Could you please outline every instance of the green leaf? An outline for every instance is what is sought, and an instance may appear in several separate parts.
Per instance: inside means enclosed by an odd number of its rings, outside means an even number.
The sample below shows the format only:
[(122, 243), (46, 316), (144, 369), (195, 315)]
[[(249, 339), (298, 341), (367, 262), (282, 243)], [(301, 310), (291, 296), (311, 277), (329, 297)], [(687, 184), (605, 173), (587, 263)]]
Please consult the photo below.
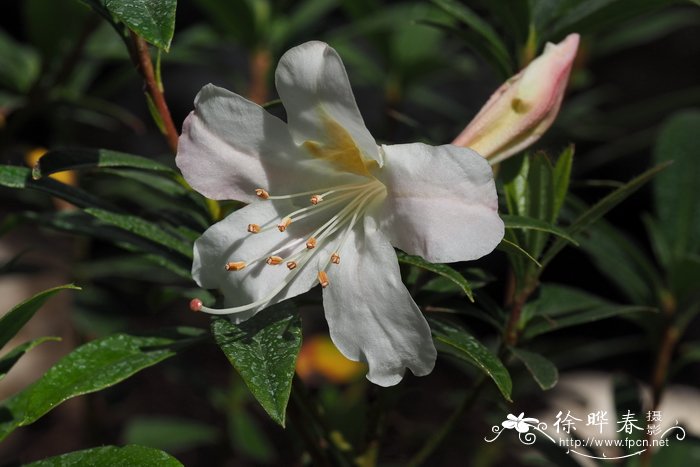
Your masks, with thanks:
[(561, 153), (555, 165), (553, 175), (553, 180), (554, 186), (553, 190), (554, 202), (554, 215), (553, 219), (556, 219), (565, 201), (569, 186), (574, 153), (574, 146), (570, 145)]
[(106, 446), (67, 453), (28, 464), (24, 467), (92, 467), (105, 466), (124, 467), (128, 466), (149, 467), (184, 467), (177, 459), (162, 451), (148, 447), (135, 445), (128, 445), (123, 447), (111, 446)]
[(465, 5), (454, 0), (432, 0), (433, 3), (465, 25), (472, 31), (474, 36), (469, 45), (474, 48), (496, 64), (504, 78), (512, 75), (513, 69), (510, 56), (505, 45), (498, 35), (493, 29), (490, 24), (477, 15)]
[(254, 396), (273, 420), (284, 427), (285, 422), (286, 408), (289, 400), (297, 356), (301, 345), (301, 320), (291, 302), (287, 301), (263, 310), (243, 323), (235, 324), (225, 317), (213, 318), (212, 331), (218, 344), (230, 362), (238, 372)]
[(431, 263), (418, 256), (410, 255), (400, 251), (396, 251), (397, 258), (400, 263), (409, 264), (437, 274), (449, 280), (455, 284), (466, 294), (470, 301), (474, 301), (471, 287), (468, 281), (458, 272), (449, 266), (442, 264), (437, 264)]
[(505, 399), (511, 401), (512, 381), (508, 371), (497, 356), (464, 329), (449, 324), (444, 321), (429, 317), (429, 321), (436, 347), (440, 350), (456, 357), (477, 367), (492, 379)]
[(138, 217), (130, 215), (125, 215), (99, 209), (89, 208), (84, 211), (102, 221), (166, 247), (181, 254), (187, 258), (192, 258), (192, 246), (190, 242), (182, 240), (168, 233), (161, 227), (156, 224)]
[(538, 267), (542, 266), (531, 254), (526, 251), (521, 247), (515, 243), (511, 241), (504, 238), (501, 242), (497, 247), (497, 249), (506, 253), (510, 255), (516, 256), (521, 256), (529, 260)]
[(120, 167), (175, 173), (171, 168), (153, 160), (140, 156), (103, 149), (93, 149), (75, 148), (50, 151), (42, 157), (32, 171), (33, 178), (38, 179), (53, 173), (64, 171), (89, 168)]
[(8, 35), (4, 31), (0, 30), (0, 88), (4, 87), (20, 93), (24, 93), (28, 91), (39, 75), (40, 69), (40, 58), (36, 51), (30, 48), (18, 43)]
[(516, 358), (523, 362), (535, 381), (544, 391), (552, 388), (558, 383), (558, 371), (556, 367), (550, 360), (539, 354), (521, 349), (511, 348), (510, 350)]
[(62, 290), (70, 289), (71, 290), (80, 290), (80, 288), (72, 284), (67, 284), (43, 291), (15, 306), (0, 319), (0, 349), (6, 345), (15, 335), (34, 315), (43, 305), (49, 298)]
[(65, 200), (79, 207), (93, 207), (112, 208), (109, 204), (81, 189), (70, 186), (57, 181), (51, 178), (45, 178), (38, 180), (34, 180), (30, 169), (25, 167), (5, 165), (0, 165), (0, 186), (18, 189), (24, 189), (26, 188), (40, 191)]
[(117, 18), (148, 42), (168, 52), (174, 34), (177, 0), (103, 0), (106, 8)]
[(538, 335), (585, 323), (588, 323), (624, 314), (646, 311), (654, 311), (654, 308), (643, 306), (621, 305), (615, 304), (596, 296), (572, 287), (554, 284), (543, 284), (541, 288), (540, 295), (537, 299), (525, 305), (522, 316), (525, 324), (523, 338), (530, 339)]
[(214, 428), (198, 421), (172, 417), (135, 417), (128, 422), (123, 435), (124, 441), (128, 444), (144, 445), (173, 453), (186, 451), (197, 447), (215, 442), (219, 435), (218, 431)]
[[(667, 163), (658, 165), (646, 171), (619, 188), (610, 193), (581, 215), (571, 224), (567, 230), (570, 235), (574, 236), (595, 222), (639, 189), (670, 164), (668, 161)], [(560, 238), (555, 241), (545, 254), (541, 264), (546, 266), (567, 244), (566, 240)]]
[(42, 343), (49, 341), (60, 341), (60, 337), (41, 337), (20, 345), (16, 347), (6, 354), (0, 357), (0, 379), (1, 381), (4, 377), (14, 365), (23, 355)]
[(504, 215), (500, 215), (505, 224), (505, 228), (516, 229), (521, 229), (525, 230), (530, 229), (550, 233), (560, 237), (576, 245), (579, 243), (564, 230), (548, 222), (524, 216)]
[(673, 160), (673, 164), (657, 177), (653, 185), (654, 191), (655, 210), (659, 219), (659, 226), (669, 245), (674, 258), (678, 258), (689, 252), (700, 252), (700, 193), (697, 188), (697, 182), (700, 178), (700, 165), (697, 158), (700, 153), (700, 142), (697, 134), (700, 127), (700, 111), (694, 110), (674, 115), (662, 126), (654, 151), (654, 158), (658, 164)]
[(186, 332), (174, 337), (142, 337), (125, 334), (117, 334), (93, 341), (79, 347), (62, 359), (33, 384), (0, 404), (0, 441), (18, 427), (29, 425), (66, 400), (81, 395), (98, 391), (118, 383), (143, 369), (156, 364), (174, 355), (176, 348), (194, 340), (192, 333), (188, 327)]

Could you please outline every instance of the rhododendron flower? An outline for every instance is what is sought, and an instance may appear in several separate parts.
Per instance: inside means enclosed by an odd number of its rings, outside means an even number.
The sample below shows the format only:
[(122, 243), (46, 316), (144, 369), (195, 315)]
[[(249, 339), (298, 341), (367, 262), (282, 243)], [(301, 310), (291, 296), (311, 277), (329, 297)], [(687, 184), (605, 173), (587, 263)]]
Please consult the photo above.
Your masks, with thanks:
[(186, 180), (203, 195), (216, 199), (233, 199), (251, 203), (208, 229), (195, 243), (192, 275), (201, 287), (221, 289), (227, 309), (211, 309), (193, 300), (193, 309), (230, 316), (236, 323), (249, 318), (261, 309), (304, 292), (321, 283), (324, 308), (333, 343), (351, 360), (368, 362), (370, 381), (383, 386), (398, 384), (407, 366), (416, 375), (427, 375), (433, 368), (436, 355), (429, 327), (401, 280), (394, 246), (433, 262), (451, 262), (476, 259), (492, 251), (503, 236), (503, 224), (497, 213), (497, 197), (490, 165), (472, 150), (449, 145), (434, 147), (423, 144), (377, 145), (359, 114), (343, 63), (337, 53), (323, 42), (309, 42), (288, 51), (281, 59), (276, 72), (276, 86), (287, 113), (287, 124), (241, 96), (209, 84), (196, 96), (195, 109), (185, 121), (176, 161)]
[(552, 124), (558, 113), (562, 101), (579, 43), (579, 34), (571, 34), (563, 41), (556, 45), (548, 43), (542, 55), (533, 60), (527, 67), (504, 83), (490, 98), (476, 116), (452, 143), (459, 146), (470, 147), (489, 160), (490, 164), (495, 164), (524, 149), (537, 141)]

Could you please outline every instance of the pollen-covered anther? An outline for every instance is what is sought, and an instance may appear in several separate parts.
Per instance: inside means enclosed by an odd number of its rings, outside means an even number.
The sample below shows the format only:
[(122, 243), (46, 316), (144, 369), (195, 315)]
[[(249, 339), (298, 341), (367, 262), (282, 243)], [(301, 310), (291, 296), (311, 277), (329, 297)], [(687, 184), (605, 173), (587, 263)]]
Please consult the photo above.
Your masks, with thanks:
[(317, 243), (316, 239), (314, 237), (310, 237), (307, 241), (306, 244), (306, 248), (308, 249), (312, 249), (316, 247), (316, 243)]
[(190, 301), (189, 306), (191, 311), (196, 312), (197, 312), (201, 311), (203, 304), (201, 300), (197, 298), (195, 298)]
[(237, 271), (241, 270), (246, 267), (246, 263), (242, 261), (238, 261), (240, 262), (230, 262), (226, 263), (225, 267), (226, 271)]
[(270, 197), (269, 193), (265, 190), (261, 188), (257, 188), (255, 191), (256, 196), (257, 196), (262, 199), (267, 199)]
[(318, 278), (319, 282), (322, 287), (322, 288), (326, 288), (329, 284), (329, 282), (327, 274), (325, 271), (320, 271), (318, 274)]
[(261, 229), (261, 227), (257, 224), (249, 224), (247, 228), (247, 231), (251, 233), (259, 233)]
[(266, 259), (266, 263), (269, 265), (278, 265), (282, 263), (283, 259), (282, 257), (272, 255), (274, 256), (270, 256)]
[(287, 268), (290, 270), (292, 270), (296, 268), (297, 267), (297, 263), (294, 261), (290, 261), (286, 263)]
[(330, 259), (333, 264), (339, 264), (340, 262), (340, 257), (338, 253), (333, 253)]
[(292, 219), (288, 217), (285, 217), (277, 226), (280, 232), (284, 232), (292, 222)]
[(313, 195), (310, 199), (310, 201), (312, 205), (316, 205), (322, 201), (323, 201), (323, 197), (320, 195)]

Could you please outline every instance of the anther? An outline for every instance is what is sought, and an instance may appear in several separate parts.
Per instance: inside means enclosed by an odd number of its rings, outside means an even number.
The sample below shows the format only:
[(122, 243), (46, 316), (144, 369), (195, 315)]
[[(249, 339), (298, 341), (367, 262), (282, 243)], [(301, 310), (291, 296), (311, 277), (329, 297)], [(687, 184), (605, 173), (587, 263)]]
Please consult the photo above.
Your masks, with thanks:
[(333, 253), (331, 256), (331, 262), (334, 264), (339, 264), (340, 262), (340, 257), (338, 253)]
[(329, 284), (329, 282), (327, 274), (325, 271), (320, 271), (318, 274), (318, 278), (319, 282), (322, 287), (322, 288), (326, 288)]
[(316, 244), (316, 240), (314, 237), (310, 237), (307, 241), (306, 243), (306, 247), (307, 249), (311, 249), (315, 248)]
[(202, 308), (203, 304), (201, 300), (197, 298), (193, 298), (190, 302), (189, 306), (191, 311), (196, 312), (200, 312)]
[(230, 262), (226, 263), (225, 267), (226, 271), (237, 271), (241, 270), (246, 267), (246, 263), (242, 261), (238, 261), (240, 262)]
[(287, 228), (292, 222), (292, 219), (288, 217), (286, 217), (277, 225), (277, 229), (278, 228), (280, 232), (284, 232)]
[(256, 196), (257, 196), (262, 199), (267, 199), (270, 197), (269, 193), (265, 190), (261, 188), (257, 188), (255, 191)]
[(247, 228), (247, 231), (251, 233), (259, 233), (261, 229), (259, 225), (257, 224), (249, 224)]
[(297, 267), (297, 263), (294, 261), (290, 261), (286, 263), (287, 268), (290, 270), (292, 270), (296, 268)]
[(274, 255), (267, 258), (266, 263), (269, 265), (276, 265), (280, 264), (283, 260), (283, 258), (279, 256), (274, 256)]
[(313, 195), (310, 199), (311, 204), (316, 205), (320, 202), (323, 201), (323, 197), (320, 195)]

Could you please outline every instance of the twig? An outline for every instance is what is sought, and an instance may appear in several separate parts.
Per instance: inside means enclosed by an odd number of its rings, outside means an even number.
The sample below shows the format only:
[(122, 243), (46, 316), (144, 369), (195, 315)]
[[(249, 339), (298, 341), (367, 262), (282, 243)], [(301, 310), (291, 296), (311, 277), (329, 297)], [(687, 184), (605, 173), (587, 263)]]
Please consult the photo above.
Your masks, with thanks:
[(140, 37), (132, 31), (129, 32), (134, 46), (132, 58), (139, 72), (143, 78), (146, 91), (150, 97), (163, 123), (163, 132), (169, 147), (173, 154), (177, 153), (178, 139), (178, 133), (173, 121), (161, 88), (156, 79), (152, 62), (147, 43)]

